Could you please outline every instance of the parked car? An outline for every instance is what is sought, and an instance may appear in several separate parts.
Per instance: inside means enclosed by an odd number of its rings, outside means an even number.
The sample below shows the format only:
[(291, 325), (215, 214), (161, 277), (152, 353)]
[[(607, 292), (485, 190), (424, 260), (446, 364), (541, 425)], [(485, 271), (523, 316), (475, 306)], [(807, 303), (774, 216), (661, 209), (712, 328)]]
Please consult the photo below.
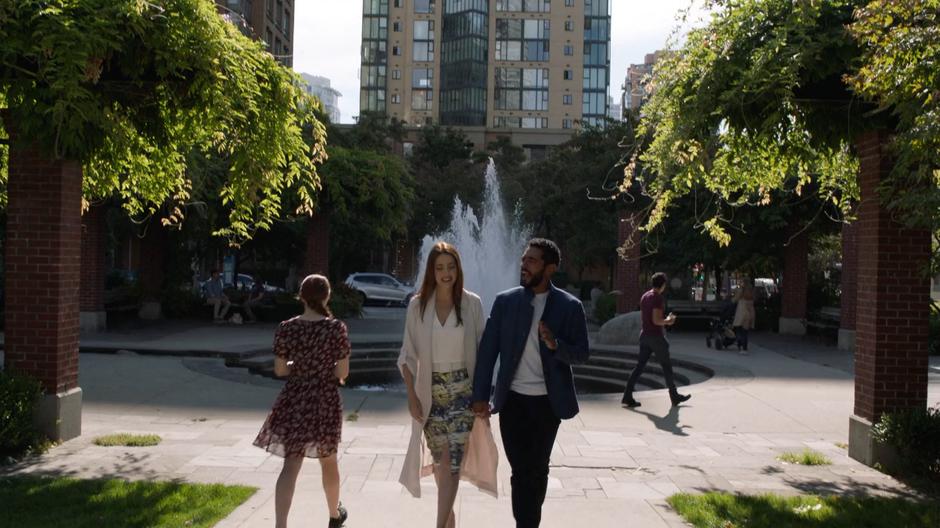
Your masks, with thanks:
[[(239, 273), (235, 284), (228, 282), (224, 284), (224, 288), (235, 288), (241, 291), (249, 291), (253, 288), (254, 284), (253, 276), (249, 274)], [(264, 283), (263, 285), (266, 296), (284, 292), (284, 288), (279, 287)], [(206, 295), (206, 286), (208, 279), (209, 278), (199, 281), (200, 293), (204, 298)]]
[(382, 273), (353, 273), (346, 278), (345, 283), (360, 293), (364, 304), (368, 302), (393, 303), (407, 305), (414, 293), (412, 286), (407, 285), (390, 275)]

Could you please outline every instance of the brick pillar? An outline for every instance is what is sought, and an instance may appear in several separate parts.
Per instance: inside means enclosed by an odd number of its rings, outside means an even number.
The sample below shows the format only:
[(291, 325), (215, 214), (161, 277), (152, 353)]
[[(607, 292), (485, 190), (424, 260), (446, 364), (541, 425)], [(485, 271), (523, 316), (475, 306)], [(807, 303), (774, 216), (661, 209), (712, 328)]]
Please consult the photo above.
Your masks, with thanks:
[(305, 255), (303, 271), (305, 276), (309, 274), (317, 273), (329, 277), (329, 255), (330, 231), (329, 216), (327, 212), (321, 210), (316, 213), (310, 219), (308, 223), (307, 236), (307, 245)]
[(50, 159), (42, 151), (17, 141), (15, 131), (10, 129), (11, 143), (9, 161), (6, 260), (5, 368), (30, 374), (41, 382), (45, 393), (35, 419), (40, 430), (52, 440), (66, 440), (81, 435), (81, 410), (82, 392), (78, 385), (79, 304), (82, 173), (78, 162)]
[(82, 218), (81, 249), (80, 313), (80, 327), (82, 331), (97, 332), (103, 331), (106, 326), (106, 314), (104, 304), (104, 296), (106, 269), (105, 261), (106, 243), (106, 232), (105, 211), (104, 207), (96, 206), (86, 211)]
[(924, 409), (927, 403), (929, 280), (925, 272), (931, 249), (930, 235), (926, 230), (907, 229), (895, 221), (898, 211), (889, 211), (881, 204), (878, 189), (883, 177), (889, 173), (892, 167), (884, 132), (871, 132), (860, 137), (855, 143), (860, 157), (860, 187), (861, 195), (858, 218), (858, 254), (865, 257), (858, 259), (857, 289), (854, 415), (850, 420), (849, 455), (869, 465), (880, 463), (890, 468), (893, 458), (884, 447), (873, 442), (870, 435), (870, 428), (884, 413), (908, 409)]
[(789, 234), (791, 238), (789, 244), (785, 247), (781, 307), (781, 314), (779, 322), (779, 333), (783, 334), (804, 335), (806, 330), (804, 322), (806, 317), (808, 280), (808, 237), (805, 231), (797, 233), (800, 226), (791, 224)]
[(857, 241), (858, 228), (857, 221), (849, 224), (843, 224), (842, 231), (842, 261), (840, 307), (840, 325), (838, 337), (838, 349), (853, 351), (855, 346), (858, 256)]
[(625, 313), (639, 310), (639, 302), (643, 292), (640, 282), (640, 250), (639, 215), (632, 211), (623, 211), (620, 215), (618, 226), (618, 254), (616, 263), (613, 288), (621, 292), (617, 299), (617, 313)]
[(148, 228), (147, 233), (140, 243), (140, 269), (141, 305), (138, 313), (138, 317), (145, 320), (156, 320), (162, 318), (162, 306), (161, 301), (164, 285), (167, 244), (167, 232), (158, 219), (152, 219)]

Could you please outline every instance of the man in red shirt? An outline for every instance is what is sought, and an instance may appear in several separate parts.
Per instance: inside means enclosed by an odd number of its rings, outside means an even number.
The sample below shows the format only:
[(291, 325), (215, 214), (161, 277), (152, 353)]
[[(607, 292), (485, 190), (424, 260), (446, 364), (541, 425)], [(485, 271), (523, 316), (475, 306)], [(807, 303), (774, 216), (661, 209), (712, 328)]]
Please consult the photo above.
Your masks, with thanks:
[(664, 317), (665, 304), (663, 294), (666, 286), (667, 278), (663, 272), (657, 272), (652, 277), (651, 282), (652, 288), (643, 295), (640, 302), (642, 325), (639, 341), (640, 352), (637, 363), (630, 376), (622, 400), (622, 405), (629, 407), (639, 407), (640, 403), (633, 398), (632, 394), (636, 383), (643, 371), (651, 355), (655, 354), (657, 360), (661, 366), (672, 404), (676, 406), (689, 399), (692, 395), (683, 395), (678, 393), (674, 380), (669, 351), (669, 343), (665, 336), (665, 327), (674, 325), (676, 318), (675, 314), (670, 313), (667, 317)]

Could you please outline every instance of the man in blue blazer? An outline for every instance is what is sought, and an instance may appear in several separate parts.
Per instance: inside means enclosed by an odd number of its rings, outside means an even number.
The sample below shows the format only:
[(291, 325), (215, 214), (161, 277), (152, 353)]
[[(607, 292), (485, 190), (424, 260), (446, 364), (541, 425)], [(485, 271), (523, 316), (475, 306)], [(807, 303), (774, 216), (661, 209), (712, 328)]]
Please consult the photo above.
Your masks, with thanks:
[[(561, 419), (573, 418), (579, 411), (575, 390), (571, 365), (585, 362), (589, 355), (586, 322), (581, 301), (551, 284), (551, 277), (560, 264), (560, 251), (555, 243), (549, 240), (537, 238), (530, 241), (521, 261), (521, 286), (500, 293), (495, 300), (479, 346), (473, 384), (473, 410), (479, 417), (498, 412), (503, 445), (511, 467), (512, 508), (517, 528), (539, 527), (548, 480), (550, 456)], [(501, 365), (493, 388), (493, 371), (498, 358)], [(492, 388), (492, 409), (489, 403)]]

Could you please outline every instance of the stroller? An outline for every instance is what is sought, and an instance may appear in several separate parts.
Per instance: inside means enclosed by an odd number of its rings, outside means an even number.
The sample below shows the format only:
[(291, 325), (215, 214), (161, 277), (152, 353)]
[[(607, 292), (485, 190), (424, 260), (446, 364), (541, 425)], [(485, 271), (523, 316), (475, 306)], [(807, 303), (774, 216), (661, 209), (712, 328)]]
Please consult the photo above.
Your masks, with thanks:
[(736, 344), (740, 346), (738, 337), (733, 329), (733, 323), (735, 308), (735, 304), (731, 302), (726, 302), (719, 316), (712, 319), (709, 325), (709, 332), (706, 338), (706, 347), (711, 348), (713, 343), (716, 350), (724, 349)]

